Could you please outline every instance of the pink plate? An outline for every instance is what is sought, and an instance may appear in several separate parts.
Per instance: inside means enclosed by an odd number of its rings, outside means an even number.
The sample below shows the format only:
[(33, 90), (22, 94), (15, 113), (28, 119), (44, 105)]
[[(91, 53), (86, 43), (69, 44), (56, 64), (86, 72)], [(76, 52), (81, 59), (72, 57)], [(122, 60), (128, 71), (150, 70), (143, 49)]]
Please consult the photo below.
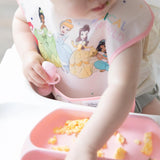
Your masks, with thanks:
[[(117, 131), (122, 134), (126, 139), (126, 143), (123, 145), (120, 144), (114, 135), (111, 137), (107, 143), (107, 149), (103, 149), (106, 160), (113, 159), (116, 150), (120, 146), (124, 148), (127, 152), (125, 160), (148, 160), (150, 157), (156, 160), (160, 160), (160, 129), (159, 125), (149, 118), (135, 115), (129, 115), (123, 124)], [(54, 145), (48, 145), (48, 140), (55, 135), (57, 136), (58, 141), (56, 145), (64, 145), (71, 146), (74, 141), (74, 135), (57, 135), (53, 133), (54, 128), (63, 126), (67, 120), (72, 120), (85, 118), (90, 117), (93, 112), (91, 111), (87, 111), (82, 109), (78, 110), (68, 109), (56, 109), (40, 121), (34, 128), (31, 132), (24, 145), (23, 151), (22, 152), (22, 156), (21, 160), (63, 160), (66, 154), (66, 152), (55, 151), (50, 148)], [(153, 137), (153, 154), (149, 157), (142, 154), (141, 151), (143, 144), (139, 145), (135, 144), (134, 140), (139, 140), (143, 141), (144, 133), (152, 131)], [(98, 158), (101, 159), (103, 158)]]

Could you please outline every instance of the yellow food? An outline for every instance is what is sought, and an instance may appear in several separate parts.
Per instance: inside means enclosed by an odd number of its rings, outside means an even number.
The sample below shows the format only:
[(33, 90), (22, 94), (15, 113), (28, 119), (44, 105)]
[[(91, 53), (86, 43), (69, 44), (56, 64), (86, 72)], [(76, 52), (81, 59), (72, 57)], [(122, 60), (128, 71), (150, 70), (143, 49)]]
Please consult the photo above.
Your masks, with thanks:
[(115, 159), (122, 160), (125, 158), (126, 152), (123, 148), (119, 147), (121, 148), (118, 148), (114, 156)]
[(55, 146), (51, 148), (54, 150), (61, 151), (69, 152), (70, 148), (67, 146)]
[[(76, 135), (81, 132), (81, 131), (85, 125), (88, 121), (90, 119), (86, 118), (85, 119), (73, 120), (67, 120), (64, 126), (62, 127), (60, 127), (54, 128), (54, 133), (57, 134), (67, 134), (69, 135), (74, 134)], [(70, 148), (67, 146), (53, 146), (52, 148), (53, 150), (62, 151), (69, 152)], [(102, 150), (98, 150), (97, 153), (97, 157), (104, 157), (104, 154), (103, 149), (106, 149), (107, 148), (107, 144), (105, 143), (101, 149)], [(53, 144), (53, 145), (57, 143), (57, 139), (55, 135), (54, 137), (53, 137), (48, 140), (48, 144)]]
[(66, 121), (65, 125), (64, 126), (64, 127), (55, 128), (54, 131), (54, 133), (59, 134), (66, 134), (70, 135), (72, 134), (76, 134), (80, 133), (80, 132), (88, 121), (90, 119), (86, 118), (85, 119), (77, 120), (70, 120)]
[(48, 144), (56, 144), (57, 143), (57, 139), (55, 135), (54, 137), (53, 137), (48, 140)]
[(126, 138), (119, 133), (117, 133), (117, 135), (116, 135), (119, 142), (121, 142), (119, 143), (123, 145), (124, 143), (125, 145), (126, 139)]
[(144, 144), (142, 149), (141, 152), (146, 155), (149, 156), (152, 154), (153, 147), (152, 144), (152, 133), (150, 132), (146, 132), (144, 135)]
[(97, 157), (99, 157), (103, 158), (104, 156), (104, 152), (102, 150), (98, 150), (97, 153)]
[(136, 139), (135, 141), (134, 139), (134, 143), (138, 145), (141, 145), (143, 143), (141, 141)]
[[(86, 124), (88, 122), (89, 118), (84, 118), (86, 119), (72, 120), (67, 120), (64, 126), (60, 127), (54, 128), (54, 133), (57, 134), (66, 134), (68, 135), (75, 134), (76, 137), (81, 131)], [(152, 153), (153, 148), (152, 143), (152, 132), (146, 132), (144, 135), (143, 143), (143, 147), (141, 150), (141, 152), (145, 155), (150, 156)], [(119, 147), (116, 151), (115, 155), (114, 153), (114, 158), (120, 160), (126, 159), (125, 158), (126, 153), (128, 152), (121, 147)], [(121, 134), (117, 131), (114, 134), (116, 137), (118, 141), (122, 145), (124, 145), (126, 142), (126, 138)], [(55, 150), (69, 152), (70, 148), (67, 146), (53, 146), (52, 149)], [(101, 149), (97, 151), (97, 157), (104, 157), (104, 149), (108, 148), (106, 142)], [(57, 143), (57, 138), (58, 137), (54, 136), (48, 140), (48, 144), (52, 144), (53, 145)], [(142, 141), (135, 139), (134, 142), (135, 144), (140, 145), (142, 144)]]

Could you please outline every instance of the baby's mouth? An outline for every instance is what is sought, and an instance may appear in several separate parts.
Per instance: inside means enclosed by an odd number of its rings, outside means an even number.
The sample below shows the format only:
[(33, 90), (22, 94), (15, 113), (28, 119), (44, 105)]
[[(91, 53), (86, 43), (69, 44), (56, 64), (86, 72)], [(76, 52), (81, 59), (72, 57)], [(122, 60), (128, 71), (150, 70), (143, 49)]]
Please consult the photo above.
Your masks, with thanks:
[(101, 11), (102, 10), (108, 5), (109, 1), (106, 1), (104, 4), (100, 5), (99, 6), (92, 9), (90, 10), (95, 11)]

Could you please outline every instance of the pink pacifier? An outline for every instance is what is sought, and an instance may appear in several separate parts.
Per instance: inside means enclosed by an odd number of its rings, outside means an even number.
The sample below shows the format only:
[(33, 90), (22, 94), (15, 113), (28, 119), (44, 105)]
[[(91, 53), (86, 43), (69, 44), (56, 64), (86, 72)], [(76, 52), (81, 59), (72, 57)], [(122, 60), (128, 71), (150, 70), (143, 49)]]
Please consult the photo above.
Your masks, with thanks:
[(44, 69), (49, 76), (50, 78), (50, 82), (47, 82), (51, 85), (54, 85), (58, 83), (59, 83), (60, 79), (60, 77), (58, 73), (56, 72), (56, 68), (54, 64), (50, 62), (46, 61), (45, 60), (42, 64), (43, 69)]
[(48, 95), (52, 92), (53, 86), (54, 85), (58, 83), (59, 83), (60, 79), (60, 75), (56, 72), (56, 68), (54, 64), (50, 62), (46, 61), (45, 61), (42, 63), (42, 67), (49, 76), (50, 80), (49, 83), (48, 81), (49, 86), (44, 88), (37, 88), (35, 89), (37, 93), (38, 92), (40, 95), (44, 96), (47, 96)]

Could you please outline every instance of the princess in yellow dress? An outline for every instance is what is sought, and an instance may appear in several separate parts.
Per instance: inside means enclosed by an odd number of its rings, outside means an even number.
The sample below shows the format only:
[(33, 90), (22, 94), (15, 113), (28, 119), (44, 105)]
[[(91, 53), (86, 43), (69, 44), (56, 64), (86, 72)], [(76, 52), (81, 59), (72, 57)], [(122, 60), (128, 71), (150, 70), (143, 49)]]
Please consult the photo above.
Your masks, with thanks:
[(74, 75), (80, 78), (86, 78), (92, 75), (93, 71), (93, 63), (90, 62), (90, 58), (93, 56), (95, 56), (97, 52), (96, 49), (91, 46), (92, 47), (89, 47), (87, 46), (89, 42), (87, 39), (88, 38), (88, 34), (90, 30), (90, 29), (89, 25), (84, 25), (83, 28), (81, 28), (79, 32), (79, 36), (76, 40), (76, 46), (72, 40), (72, 43), (73, 47), (78, 49), (74, 51), (70, 59), (70, 72)]

